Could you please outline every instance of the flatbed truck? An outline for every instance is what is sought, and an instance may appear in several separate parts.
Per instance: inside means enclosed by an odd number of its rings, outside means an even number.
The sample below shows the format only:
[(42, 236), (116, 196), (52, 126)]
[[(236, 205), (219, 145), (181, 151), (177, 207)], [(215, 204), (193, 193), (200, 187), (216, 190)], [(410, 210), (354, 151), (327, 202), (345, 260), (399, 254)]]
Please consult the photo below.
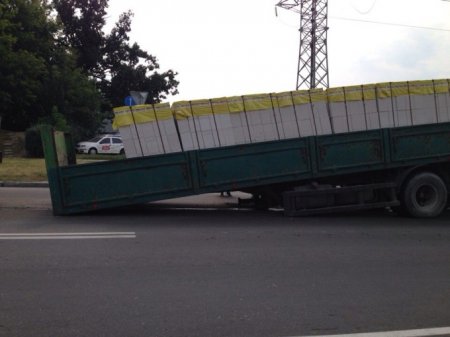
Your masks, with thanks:
[(253, 195), (252, 202), (258, 208), (282, 206), (287, 216), (306, 215), (327, 212), (358, 210), (371, 208), (390, 207), (403, 214), (415, 217), (436, 217), (446, 210), (450, 185), (450, 122), (426, 125), (390, 128), (238, 145), (127, 159), (77, 165), (71, 136), (61, 132), (54, 132), (51, 127), (43, 127), (41, 131), (54, 215), (73, 214), (199, 194), (231, 190), (248, 192)]

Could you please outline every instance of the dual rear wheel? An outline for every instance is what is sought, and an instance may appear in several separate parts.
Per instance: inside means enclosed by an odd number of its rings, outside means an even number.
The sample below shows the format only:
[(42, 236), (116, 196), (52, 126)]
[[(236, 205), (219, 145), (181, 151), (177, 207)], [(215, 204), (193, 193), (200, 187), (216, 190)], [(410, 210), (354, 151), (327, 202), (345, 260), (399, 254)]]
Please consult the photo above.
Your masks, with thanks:
[(445, 183), (439, 175), (429, 172), (423, 172), (415, 175), (407, 181), (401, 196), (402, 208), (403, 213), (405, 213), (413, 217), (426, 218), (436, 217), (442, 213), (447, 206), (448, 191)]

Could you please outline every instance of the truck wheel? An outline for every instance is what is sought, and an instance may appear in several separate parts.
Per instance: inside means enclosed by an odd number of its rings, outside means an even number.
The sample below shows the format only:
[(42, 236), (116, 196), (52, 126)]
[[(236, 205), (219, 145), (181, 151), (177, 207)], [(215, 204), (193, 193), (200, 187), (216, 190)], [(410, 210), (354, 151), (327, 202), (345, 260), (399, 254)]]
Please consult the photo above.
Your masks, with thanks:
[(88, 153), (92, 155), (93, 155), (97, 154), (97, 150), (94, 148), (90, 148), (92, 149), (89, 149)]
[(425, 218), (435, 217), (441, 214), (446, 207), (447, 203), (447, 189), (445, 184), (441, 178), (437, 175), (429, 172), (425, 172), (413, 176), (407, 183), (402, 196), (403, 208), (407, 213), (409, 215), (414, 217)]

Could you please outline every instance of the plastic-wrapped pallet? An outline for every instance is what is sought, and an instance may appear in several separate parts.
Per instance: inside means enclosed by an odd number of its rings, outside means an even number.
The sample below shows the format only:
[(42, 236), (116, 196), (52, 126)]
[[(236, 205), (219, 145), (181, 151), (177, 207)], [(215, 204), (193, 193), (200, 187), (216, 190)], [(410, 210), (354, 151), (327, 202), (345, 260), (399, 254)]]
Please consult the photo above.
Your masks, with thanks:
[(380, 121), (380, 128), (387, 128), (395, 126), (394, 121), (393, 105), (392, 100), (391, 83), (377, 83), (376, 86), (376, 93), (378, 110)]
[(318, 135), (332, 134), (333, 133), (331, 125), (330, 117), (329, 117), (327, 100), (325, 92), (321, 89), (310, 89), (309, 92), (313, 115), (314, 113), (314, 118), (316, 125), (317, 136)]
[(448, 122), (450, 121), (450, 98), (449, 85), (450, 85), (448, 80), (442, 79), (444, 80), (434, 80), (433, 82), (436, 100), (436, 104), (438, 120), (439, 123)]
[(349, 125), (347, 115), (346, 101), (345, 99), (344, 90), (341, 86), (337, 88), (331, 88), (326, 90), (327, 97), (329, 106), (329, 110), (332, 128), (334, 133), (342, 133), (349, 132)]
[(300, 137), (315, 136), (313, 135), (323, 134), (322, 131), (320, 120), (316, 122), (316, 119), (314, 115), (310, 98), (310, 92), (307, 90), (300, 90), (291, 92), (292, 100), (297, 119)]
[(271, 99), (269, 94), (258, 94), (256, 95), (249, 95), (243, 96), (244, 106), (247, 118), (251, 141), (252, 143), (257, 142), (276, 140), (280, 139), (278, 131)]
[(363, 92), (361, 86), (349, 86), (343, 88), (346, 102), (347, 117), (348, 123), (349, 131), (362, 131), (367, 130), (367, 118), (365, 112), (363, 98)]
[(132, 107), (132, 111), (134, 115), (135, 120), (138, 133), (138, 141), (142, 150), (144, 156), (148, 156), (160, 154), (164, 154), (164, 148), (162, 142), (161, 136), (156, 117), (155, 112), (152, 105), (138, 105)]
[(231, 122), (231, 118), (228, 106), (228, 102), (226, 96), (221, 98), (215, 98), (210, 100), (211, 104), (211, 108), (213, 112), (215, 118), (220, 146), (226, 146), (235, 145), (236, 143), (233, 131), (233, 127)]
[(212, 148), (219, 147), (219, 140), (216, 125), (215, 118), (210, 101), (211, 100), (204, 99), (202, 100), (198, 100), (190, 101), (192, 114), (194, 119), (194, 124), (198, 141), (198, 145), (200, 149), (208, 148)]
[(392, 82), (391, 85), (392, 100), (394, 121), (394, 126), (398, 127), (403, 126), (412, 126), (410, 98), (408, 87), (408, 82)]
[(138, 140), (137, 130), (134, 119), (128, 106), (114, 108), (113, 111), (115, 116), (113, 122), (113, 128), (119, 131), (123, 142), (126, 157), (131, 158), (135, 157), (142, 156), (142, 154)]
[(368, 84), (362, 86), (363, 100), (364, 110), (366, 118), (367, 124), (367, 130), (378, 129), (380, 128), (380, 116), (378, 112), (378, 108), (376, 96), (376, 88), (375, 84)]
[(164, 153), (182, 152), (180, 140), (172, 111), (169, 103), (162, 103), (153, 105), (160, 132)]
[(173, 113), (176, 119), (178, 129), (183, 151), (195, 150), (199, 148), (198, 140), (195, 128), (194, 120), (191, 109), (190, 102), (188, 101), (179, 101), (173, 103), (172, 108)]
[[(127, 157), (146, 156), (155, 155), (164, 153), (164, 149), (154, 109), (152, 105), (138, 105), (130, 107), (125, 107), (130, 113), (132, 122), (127, 129), (119, 127), (119, 132), (121, 133), (124, 146)], [(130, 139), (132, 141), (133, 145), (126, 146), (125, 143), (130, 143)], [(131, 146), (131, 150), (127, 151), (127, 147), (129, 150)]]
[(251, 143), (251, 141), (247, 119), (245, 112), (244, 104), (242, 96), (235, 96), (227, 98), (230, 117), (233, 133), (235, 144), (244, 144)]
[(431, 81), (414, 81), (409, 83), (409, 92), (411, 104), (412, 124), (415, 125), (435, 123), (438, 122), (436, 105), (434, 93), (433, 82)]
[(271, 95), (272, 103), (275, 109), (275, 116), (278, 127), (279, 134), (281, 139), (298, 138), (300, 135), (299, 125), (295, 109), (292, 98), (292, 92), (284, 92)]

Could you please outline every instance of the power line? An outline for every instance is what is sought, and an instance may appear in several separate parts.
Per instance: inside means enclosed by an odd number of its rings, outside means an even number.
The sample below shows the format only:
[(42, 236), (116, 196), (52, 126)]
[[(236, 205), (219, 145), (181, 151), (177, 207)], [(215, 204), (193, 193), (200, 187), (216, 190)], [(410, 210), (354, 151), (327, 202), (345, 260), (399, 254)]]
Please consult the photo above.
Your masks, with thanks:
[[(439, 31), (443, 31), (450, 32), (450, 29), (437, 28), (433, 27), (429, 27), (410, 25), (393, 23), (376, 21), (358, 19), (342, 17), (332, 16), (330, 16), (330, 18), (335, 19), (349, 21), (353, 21), (367, 23), (384, 25), (395, 26), (404, 27), (408, 28), (423, 29)], [(444, 0), (442, 1), (446, 1), (448, 0)]]
[(359, 14), (364, 15), (368, 14), (372, 11), (376, 4), (378, 0), (374, 0), (372, 4), (369, 8), (368, 10), (364, 11), (359, 10), (355, 5), (353, 1), (352, 0), (351, 4), (354, 10), (358, 12)]

